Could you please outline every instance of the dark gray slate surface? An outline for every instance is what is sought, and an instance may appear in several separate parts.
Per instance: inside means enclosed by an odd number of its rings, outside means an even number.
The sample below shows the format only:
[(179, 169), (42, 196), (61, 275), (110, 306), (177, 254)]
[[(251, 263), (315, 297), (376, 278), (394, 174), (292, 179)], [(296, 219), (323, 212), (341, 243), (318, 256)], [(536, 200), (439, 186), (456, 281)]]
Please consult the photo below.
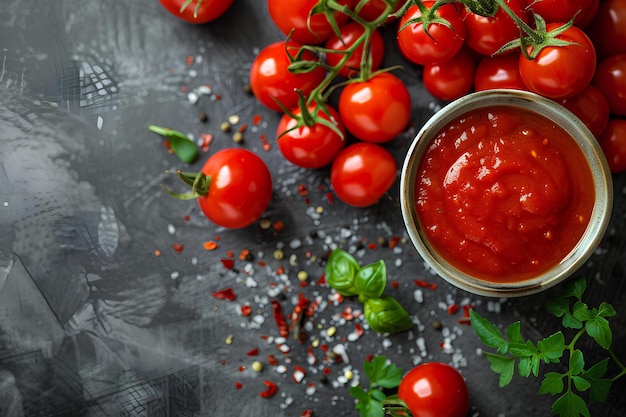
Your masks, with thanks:
[[(385, 354), (406, 370), (417, 362), (435, 360), (455, 364), (467, 379), (471, 395), (470, 416), (513, 416), (548, 415), (552, 398), (538, 395), (539, 381), (518, 379), (502, 391), (479, 351), (480, 346), (470, 327), (456, 323), (463, 313), (447, 314), (447, 305), (472, 303), (481, 312), (503, 326), (521, 319), (525, 335), (535, 339), (556, 330), (558, 323), (542, 310), (543, 295), (511, 300), (490, 300), (454, 289), (429, 272), (409, 242), (404, 239), (393, 249), (368, 244), (405, 236), (395, 186), (381, 203), (366, 210), (328, 202), (328, 170), (302, 171), (282, 160), (275, 145), (267, 152), (262, 148), (261, 134), (273, 141), (278, 115), (263, 109), (244, 89), (251, 62), (260, 47), (283, 38), (268, 19), (264, 0), (239, 0), (220, 20), (204, 26), (187, 25), (169, 16), (154, 0), (91, 2), (71, 0), (3, 0), (0, 15), (0, 415), (15, 416), (298, 416), (308, 408), (317, 416), (357, 416), (343, 374), (348, 369), (363, 380), (361, 364), (368, 354)], [(235, 113), (248, 125), (243, 146), (257, 152), (269, 165), (274, 179), (274, 196), (265, 218), (285, 223), (284, 231), (264, 230), (257, 225), (233, 232), (210, 225), (192, 204), (173, 200), (160, 191), (159, 183), (176, 186), (176, 180), (163, 171), (181, 167), (146, 126), (152, 123), (179, 129), (198, 138), (202, 132), (215, 134), (209, 153), (234, 144), (218, 125)], [(316, 283), (323, 272), (323, 256), (335, 245), (352, 251), (364, 244), (356, 256), (364, 264), (383, 258), (398, 288), (386, 290), (398, 298), (418, 323), (413, 332), (383, 337), (368, 331), (355, 342), (352, 335), (361, 318), (346, 320), (339, 313), (362, 308), (353, 300), (333, 304), (329, 287)], [(615, 212), (605, 242), (581, 272), (590, 279), (589, 304), (610, 301), (619, 311), (613, 322), (615, 351), (624, 353), (626, 337), (624, 223), (626, 205), (624, 176), (615, 176)], [(289, 315), (298, 293), (322, 300), (321, 309), (309, 320), (306, 343), (288, 339), (289, 353), (278, 350), (270, 302), (281, 291), (282, 306)], [(414, 101), (413, 130), (388, 145), (400, 164), (412, 135), (438, 107), (420, 85), (418, 69), (408, 65), (397, 73), (408, 85)], [(625, 416), (624, 381), (619, 381), (608, 404), (593, 407), (593, 416)], [(278, 383), (279, 392), (272, 400), (259, 397), (264, 378)], [(401, 61), (393, 47), (393, 30), (387, 30), (387, 65)], [(326, 360), (321, 346), (347, 351), (341, 363)], [(232, 302), (214, 299), (212, 292), (232, 286), (238, 297)], [(187, 94), (208, 83), (214, 90), (194, 104)], [(303, 366), (307, 374), (300, 384), (290, 379), (295, 365)], [(589, 363), (605, 354), (591, 344), (585, 345)], [(220, 262), (232, 250), (236, 267), (229, 272)], [(437, 290), (419, 289), (413, 279), (437, 283)], [(301, 287), (296, 276), (301, 269), (308, 272), (310, 285)], [(254, 320), (238, 314), (243, 303), (252, 306)], [(208, 252), (202, 244), (220, 237), (218, 250)], [(266, 363), (262, 374), (250, 370), (255, 359)], [(251, 258), (239, 260), (241, 249), (250, 249)], [(197, 119), (202, 111), (210, 117), (205, 125)], [(280, 367), (268, 364), (269, 355), (275, 355)], [(444, 330), (432, 329), (434, 320), (443, 323)], [(261, 124), (253, 126), (253, 115), (261, 115)], [(283, 249), (284, 259), (273, 256), (276, 249)], [(338, 330), (332, 337), (325, 332), (332, 325)], [(180, 254), (172, 248), (175, 243), (185, 246)], [(247, 354), (257, 347), (258, 357)]]

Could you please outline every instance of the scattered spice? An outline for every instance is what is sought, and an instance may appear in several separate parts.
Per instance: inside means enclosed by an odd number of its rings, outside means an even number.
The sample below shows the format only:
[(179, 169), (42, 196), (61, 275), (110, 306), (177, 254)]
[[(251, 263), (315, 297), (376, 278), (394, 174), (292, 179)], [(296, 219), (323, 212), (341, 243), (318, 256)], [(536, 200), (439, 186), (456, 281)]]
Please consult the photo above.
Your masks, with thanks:
[(278, 389), (278, 387), (275, 383), (268, 380), (263, 380), (263, 384), (266, 386), (266, 390), (259, 393), (260, 396), (264, 398), (269, 398), (273, 397), (276, 393)]
[(235, 300), (237, 297), (232, 288), (228, 288), (212, 293), (212, 296), (217, 299), (231, 301)]

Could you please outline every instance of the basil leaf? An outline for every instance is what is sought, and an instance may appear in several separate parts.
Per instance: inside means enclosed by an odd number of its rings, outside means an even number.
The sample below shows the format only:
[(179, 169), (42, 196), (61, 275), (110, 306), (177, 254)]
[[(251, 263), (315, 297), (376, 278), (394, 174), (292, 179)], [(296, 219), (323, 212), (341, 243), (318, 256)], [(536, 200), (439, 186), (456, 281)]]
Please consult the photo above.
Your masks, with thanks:
[(357, 272), (354, 282), (354, 286), (356, 289), (359, 297), (359, 301), (363, 303), (370, 298), (377, 298), (381, 297), (386, 285), (386, 267), (383, 260), (380, 260), (372, 264), (365, 266)]
[(399, 302), (392, 297), (388, 296), (384, 296), (380, 298), (371, 298), (367, 300), (364, 305), (364, 311), (367, 322), (374, 331), (381, 333), (395, 333), (411, 329), (415, 325), (409, 315), (399, 303)]
[(353, 296), (358, 295), (358, 290), (355, 286), (355, 277), (360, 269), (359, 265), (352, 255), (345, 251), (340, 249), (335, 249), (330, 255), (325, 268), (325, 274), (327, 283), (339, 293), (344, 296)]

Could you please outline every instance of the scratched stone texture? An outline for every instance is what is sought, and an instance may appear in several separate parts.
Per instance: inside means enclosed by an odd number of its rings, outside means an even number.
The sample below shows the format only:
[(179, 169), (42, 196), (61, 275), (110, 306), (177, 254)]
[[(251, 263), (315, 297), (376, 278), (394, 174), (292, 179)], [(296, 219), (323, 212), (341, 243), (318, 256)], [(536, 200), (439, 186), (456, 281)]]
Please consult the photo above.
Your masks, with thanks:
[[(397, 183), (379, 205), (359, 210), (328, 200), (328, 170), (303, 171), (284, 162), (273, 142), (278, 115), (262, 108), (244, 89), (252, 60), (261, 47), (283, 38), (268, 18), (264, 0), (238, 0), (222, 18), (205, 26), (188, 25), (168, 15), (155, 0), (89, 2), (74, 0), (3, 0), (0, 9), (0, 416), (297, 416), (309, 408), (315, 416), (357, 416), (348, 388), (359, 379), (366, 383), (361, 364), (368, 355), (384, 354), (405, 370), (419, 362), (434, 360), (455, 364), (466, 378), (471, 393), (470, 417), (548, 415), (552, 398), (538, 395), (539, 381), (516, 378), (507, 389), (499, 389), (470, 327), (456, 323), (462, 313), (448, 314), (446, 306), (471, 303), (502, 326), (521, 319), (525, 336), (536, 339), (554, 331), (559, 324), (542, 310), (543, 295), (511, 300), (487, 299), (455, 289), (428, 271), (406, 237), (400, 214)], [(214, 139), (204, 157), (234, 143), (218, 126), (231, 115), (241, 116), (237, 126), (247, 123), (242, 146), (257, 152), (269, 165), (274, 181), (274, 195), (265, 218), (286, 225), (282, 232), (255, 226), (234, 232), (217, 228), (204, 219), (192, 202), (180, 202), (165, 195), (158, 185), (179, 186), (167, 171), (181, 166), (147, 127), (150, 123), (172, 127), (199, 138), (201, 133), (213, 133)], [(398, 288), (387, 290), (399, 299), (416, 321), (416, 328), (408, 334), (381, 336), (367, 330), (359, 339), (352, 336), (362, 318), (341, 316), (348, 308), (361, 309), (355, 299), (334, 304), (329, 287), (321, 283), (324, 255), (334, 246), (354, 250), (363, 265), (384, 258), (390, 280), (398, 282)], [(580, 272), (589, 278), (589, 305), (609, 300), (618, 310), (613, 326), (615, 351), (626, 352), (625, 232), (626, 186), (624, 175), (615, 177), (615, 209), (606, 240)], [(402, 61), (394, 48), (393, 26), (384, 29), (387, 51), (385, 64), (403, 63), (404, 68), (395, 72), (408, 84), (413, 100), (412, 128), (388, 145), (400, 165), (414, 133), (440, 105), (421, 86), (419, 69)], [(323, 303), (306, 328), (308, 342), (287, 341), (288, 353), (278, 350), (270, 301), (281, 293), (284, 311), (290, 314), (299, 293)], [(592, 406), (592, 416), (626, 416), (623, 379), (607, 404)], [(260, 398), (264, 378), (278, 383), (279, 393), (271, 399)], [(232, 302), (214, 299), (211, 293), (232, 286), (238, 298)], [(329, 361), (315, 339), (343, 357), (341, 361)], [(306, 369), (305, 380), (296, 383), (291, 377), (296, 364)], [(589, 343), (589, 364), (606, 354)], [(413, 279), (437, 283), (437, 290), (419, 289)], [(220, 261), (234, 252), (235, 268), (228, 271)], [(305, 269), (311, 284), (301, 287), (296, 275)], [(205, 251), (203, 243), (220, 238), (216, 251)], [(250, 370), (255, 359), (266, 363), (262, 373)], [(245, 303), (253, 308), (252, 318), (239, 314)], [(395, 237), (403, 238), (393, 250), (383, 244)], [(345, 370), (351, 369), (357, 379), (343, 381)], [(263, 150), (261, 134), (273, 145), (269, 151)], [(274, 354), (281, 367), (270, 366), (267, 357)], [(251, 256), (241, 261), (240, 250), (248, 248)], [(199, 122), (200, 112), (208, 114), (208, 123)], [(443, 331), (432, 328), (433, 321), (442, 322)], [(278, 248), (285, 254), (281, 260), (273, 255)], [(325, 332), (332, 325), (338, 330), (334, 336)], [(172, 249), (175, 243), (185, 247), (180, 253)]]

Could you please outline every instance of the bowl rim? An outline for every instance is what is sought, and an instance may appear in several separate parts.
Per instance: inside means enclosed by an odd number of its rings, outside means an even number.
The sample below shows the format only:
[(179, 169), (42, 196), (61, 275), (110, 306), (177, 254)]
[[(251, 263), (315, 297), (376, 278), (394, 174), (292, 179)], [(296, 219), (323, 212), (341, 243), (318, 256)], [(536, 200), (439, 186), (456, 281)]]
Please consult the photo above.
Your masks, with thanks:
[[(413, 244), (424, 261), (442, 278), (458, 288), (479, 295), (493, 297), (519, 297), (538, 293), (554, 286), (567, 279), (574, 273), (589, 259), (600, 243), (609, 224), (613, 202), (613, 187), (611, 173), (603, 151), (593, 135), (580, 119), (564, 107), (552, 100), (528, 91), (505, 89), (497, 89), (471, 93), (449, 103), (443, 107), (428, 120), (419, 131), (408, 149), (401, 171), (400, 186), (400, 198), (402, 215), (405, 227)], [(464, 273), (445, 260), (429, 243), (427, 237), (420, 228), (415, 201), (416, 173), (423, 153), (435, 135), (449, 122), (470, 111), (492, 106), (504, 106), (520, 108), (542, 115), (555, 122), (573, 137), (588, 161), (595, 188), (595, 200), (590, 220), (580, 240), (558, 265), (535, 278), (511, 283), (500, 283), (483, 280)]]

